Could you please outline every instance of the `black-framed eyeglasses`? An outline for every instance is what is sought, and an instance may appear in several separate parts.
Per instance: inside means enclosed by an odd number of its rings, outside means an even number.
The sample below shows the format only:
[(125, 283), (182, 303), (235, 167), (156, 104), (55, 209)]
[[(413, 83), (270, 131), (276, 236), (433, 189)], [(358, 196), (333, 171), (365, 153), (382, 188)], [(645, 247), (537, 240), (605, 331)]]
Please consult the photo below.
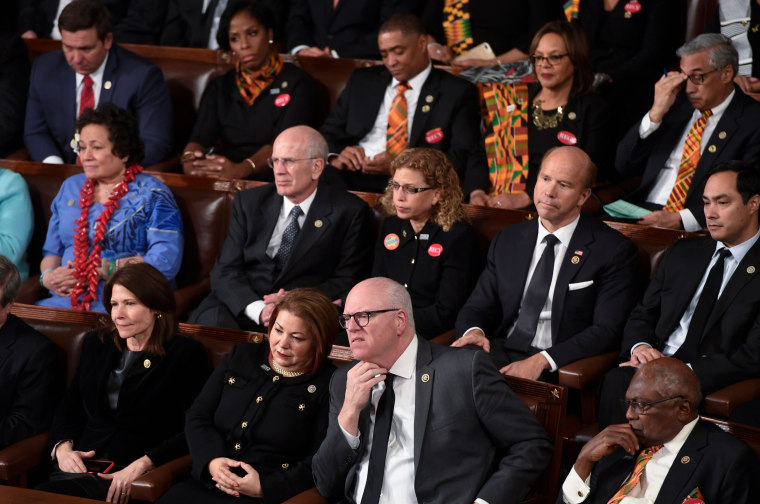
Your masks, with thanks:
[[(696, 72), (691, 74), (687, 74), (687, 78), (695, 85), (703, 85), (705, 76), (718, 71), (718, 69), (714, 69), (707, 72), (702, 73), (700, 72)], [(684, 73), (686, 72), (681, 72)]]
[(267, 159), (267, 163), (270, 168), (274, 168), (278, 163), (282, 163), (282, 165), (287, 169), (292, 168), (296, 162), (305, 160), (318, 159), (314, 157), (301, 158), (297, 159), (291, 158), (285, 158), (271, 157)]
[(539, 63), (546, 63), (552, 66), (559, 64), (564, 57), (568, 56), (568, 52), (563, 54), (554, 54), (546, 56), (536, 55), (535, 54), (530, 56), (530, 60), (534, 67)]
[(403, 185), (399, 184), (393, 180), (389, 180), (387, 185), (392, 191), (396, 191), (400, 189), (406, 194), (409, 195), (417, 194), (429, 190), (434, 188), (432, 187), (418, 187), (408, 184)]
[(385, 309), (357, 312), (353, 314), (345, 314), (338, 315), (338, 321), (341, 327), (346, 329), (350, 319), (353, 318), (356, 323), (359, 327), (365, 327), (370, 323), (371, 315), (399, 310), (399, 308), (388, 308), (390, 309)]
[(655, 401), (649, 402), (645, 402), (629, 400), (621, 400), (621, 404), (627, 412), (630, 407), (637, 414), (646, 414), (653, 406), (669, 401), (676, 399), (682, 399), (684, 398), (683, 394), (674, 396)]

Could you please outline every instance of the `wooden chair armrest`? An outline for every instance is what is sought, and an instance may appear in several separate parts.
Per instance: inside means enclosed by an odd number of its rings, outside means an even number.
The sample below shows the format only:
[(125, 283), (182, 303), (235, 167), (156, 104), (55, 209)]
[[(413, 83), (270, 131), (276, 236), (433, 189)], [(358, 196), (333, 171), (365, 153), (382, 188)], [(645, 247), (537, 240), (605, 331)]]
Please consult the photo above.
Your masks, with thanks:
[(18, 150), (8, 155), (5, 159), (18, 160), (30, 160), (30, 156), (28, 151), (25, 146)]
[(430, 340), (431, 342), (445, 346), (451, 345), (455, 339), (455, 331), (456, 330), (452, 329), (435, 337)]
[(171, 486), (183, 477), (189, 474), (192, 466), (192, 460), (190, 455), (186, 455), (155, 468), (132, 482), (131, 489), (132, 498), (136, 500), (155, 502)]
[(14, 482), (25, 475), (26, 471), (38, 465), (42, 459), (44, 453), (48, 446), (49, 436), (49, 432), (46, 431), (17, 442), (1, 450), (0, 451), (0, 480), (8, 482)]
[(760, 398), (760, 378), (754, 378), (735, 383), (706, 396), (704, 401), (705, 405), (705, 412), (709, 415), (718, 417), (727, 418), (733, 409), (740, 404), (752, 400)]
[(312, 488), (294, 496), (287, 500), (282, 503), (284, 504), (329, 504), (329, 500), (324, 497), (317, 491), (316, 487)]
[(144, 168), (148, 171), (157, 172), (181, 172), (180, 165), (180, 160), (181, 156), (177, 154), (166, 160), (146, 167)]
[(558, 373), (559, 384), (571, 388), (578, 389), (582, 389), (591, 384), (598, 382), (607, 371), (613, 367), (620, 354), (617, 352), (611, 352), (578, 360), (563, 367), (559, 368)]

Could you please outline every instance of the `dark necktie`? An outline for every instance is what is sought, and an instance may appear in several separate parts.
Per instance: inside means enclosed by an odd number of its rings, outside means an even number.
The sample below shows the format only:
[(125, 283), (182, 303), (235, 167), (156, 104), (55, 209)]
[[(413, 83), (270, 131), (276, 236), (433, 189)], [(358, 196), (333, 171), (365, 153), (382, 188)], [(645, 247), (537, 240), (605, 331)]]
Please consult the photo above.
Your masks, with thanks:
[(540, 314), (546, 302), (553, 275), (555, 256), (554, 245), (560, 241), (553, 234), (548, 234), (544, 239), (546, 245), (542, 255), (535, 269), (521, 304), (517, 321), (514, 329), (504, 343), (505, 349), (525, 353), (534, 339)]
[(378, 504), (381, 492), (389, 437), (391, 428), (395, 398), (393, 387), (394, 375), (388, 372), (385, 381), (385, 389), (378, 403), (375, 420), (371, 450), (366, 483), (360, 504)]
[(89, 75), (85, 75), (83, 79), (83, 87), (80, 96), (80, 102), (78, 118), (86, 109), (94, 108), (95, 104), (94, 96), (93, 83), (92, 79)]
[(289, 222), (283, 233), (280, 246), (275, 258), (278, 271), (282, 270), (287, 262), (293, 248), (296, 239), (300, 231), (298, 219), (303, 213), (300, 206), (296, 205), (291, 210), (289, 218)]
[(718, 258), (709, 273), (698, 300), (694, 313), (690, 322), (686, 337), (683, 343), (673, 356), (685, 362), (691, 362), (697, 357), (699, 345), (705, 330), (705, 325), (718, 299), (721, 285), (723, 280), (724, 266), (725, 259), (732, 254), (728, 248), (722, 248), (718, 253)]

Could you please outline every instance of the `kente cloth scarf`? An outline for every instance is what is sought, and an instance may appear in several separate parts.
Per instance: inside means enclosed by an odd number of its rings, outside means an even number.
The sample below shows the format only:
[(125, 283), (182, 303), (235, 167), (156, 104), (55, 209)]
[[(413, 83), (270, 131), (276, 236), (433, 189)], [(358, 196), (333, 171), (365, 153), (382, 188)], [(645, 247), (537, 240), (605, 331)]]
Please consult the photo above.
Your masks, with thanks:
[(271, 85), (282, 70), (284, 64), (282, 59), (278, 53), (272, 51), (267, 64), (262, 67), (259, 72), (252, 74), (246, 71), (243, 67), (242, 63), (238, 62), (236, 68), (236, 82), (240, 93), (247, 105), (251, 106), (264, 89)]
[(445, 0), (443, 11), (444, 19), (442, 24), (446, 38), (447, 45), (456, 56), (462, 54), (471, 48), (474, 44), (470, 21), (469, 0)]
[(572, 20), (577, 18), (579, 13), (579, 8), (581, 0), (566, 0), (563, 4), (564, 13), (568, 21), (572, 21)]

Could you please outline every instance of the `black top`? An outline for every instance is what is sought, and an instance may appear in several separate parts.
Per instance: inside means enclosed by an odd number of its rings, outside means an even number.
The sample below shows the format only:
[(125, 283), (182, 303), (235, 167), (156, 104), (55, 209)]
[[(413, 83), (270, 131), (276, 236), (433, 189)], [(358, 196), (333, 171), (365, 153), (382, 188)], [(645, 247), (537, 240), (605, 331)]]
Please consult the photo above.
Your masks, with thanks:
[(427, 339), (433, 338), (453, 328), (457, 313), (469, 296), (482, 266), (482, 257), (474, 230), (470, 224), (462, 221), (458, 222), (447, 232), (431, 222), (426, 223), (420, 233), (415, 234), (410, 222), (391, 215), (383, 221), (376, 246), (372, 276), (386, 276), (404, 285), (411, 296), (417, 334)]
[(123, 378), (116, 409), (112, 411), (108, 402), (108, 377), (119, 365), (122, 355), (109, 334), (101, 340), (96, 330), (85, 336), (80, 363), (61, 407), (53, 423), (51, 438), (53, 444), (66, 439), (74, 440), (74, 450), (96, 450), (96, 458), (106, 458), (123, 467), (146, 454), (157, 467), (187, 452), (182, 429), (185, 411), (199, 391), (207, 375), (208, 362), (204, 348), (199, 342), (178, 336), (165, 345), (166, 356), (149, 355), (143, 352), (140, 359), (135, 359)]
[(234, 347), (214, 371), (194, 403), (188, 411), (185, 430), (193, 461), (192, 477), (213, 488), (213, 483), (208, 472), (208, 464), (213, 458), (226, 457), (247, 462), (259, 473), (265, 502), (279, 503), (314, 486), (311, 470), (311, 457), (321, 444), (327, 430), (329, 399), (329, 383), (334, 367), (329, 361), (325, 363), (313, 374), (305, 374), (298, 377), (285, 378), (273, 371), (267, 364), (269, 349), (267, 344), (244, 343)]
[[(586, 152), (599, 169), (597, 180), (608, 180), (614, 172), (614, 144), (610, 137), (612, 115), (606, 101), (600, 97), (592, 94), (570, 98), (563, 110), (563, 116), (556, 127), (539, 130), (533, 121), (533, 101), (540, 88), (532, 85), (529, 91), (530, 101), (528, 121), (528, 142), (530, 167), (526, 191), (532, 196), (543, 156), (551, 148), (564, 145), (576, 145)], [(548, 117), (556, 116), (557, 110), (543, 112)], [(563, 142), (558, 136), (562, 132)], [(577, 142), (572, 144), (573, 139)]]
[(224, 75), (213, 79), (208, 85), (202, 97), (197, 118), (189, 141), (199, 143), (205, 147), (210, 147), (220, 141), (223, 147), (217, 152), (224, 155), (234, 162), (239, 162), (252, 155), (265, 145), (271, 145), (278, 134), (287, 128), (298, 125), (315, 125), (316, 99), (316, 90), (314, 81), (308, 73), (289, 63), (285, 63), (282, 70), (269, 87), (263, 90), (251, 107), (247, 105), (240, 94), (236, 82), (236, 70), (231, 70)]
[[(564, 16), (560, 2), (556, 0), (471, 0), (469, 4), (470, 20), (474, 46), (487, 41), (497, 56), (516, 47), (527, 54), (533, 35), (547, 22)], [(437, 41), (445, 45), (447, 43), (443, 28), (443, 14), (444, 0), (428, 0), (423, 11), (422, 19), (426, 29)]]
[(23, 131), (25, 107), (29, 82), (30, 69), (26, 46), (20, 37), (10, 32), (0, 31), (0, 156), (4, 157), (23, 147), (22, 135)]

